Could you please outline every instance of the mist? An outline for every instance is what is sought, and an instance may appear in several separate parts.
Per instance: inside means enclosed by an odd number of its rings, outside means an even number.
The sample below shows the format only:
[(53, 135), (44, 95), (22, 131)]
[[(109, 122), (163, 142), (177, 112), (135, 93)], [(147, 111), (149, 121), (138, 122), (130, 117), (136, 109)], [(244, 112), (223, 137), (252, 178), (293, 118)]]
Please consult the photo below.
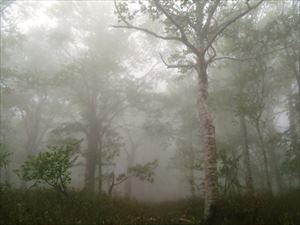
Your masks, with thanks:
[(261, 0), (239, 1), (182, 0), (170, 1), (153, 0), (145, 1), (33, 1), (1, 0), (1, 67), (0, 200), (0, 224), (215, 224), (295, 224), (299, 223), (300, 154), (300, 145), (299, 2), (292, 0), (265, 1)]

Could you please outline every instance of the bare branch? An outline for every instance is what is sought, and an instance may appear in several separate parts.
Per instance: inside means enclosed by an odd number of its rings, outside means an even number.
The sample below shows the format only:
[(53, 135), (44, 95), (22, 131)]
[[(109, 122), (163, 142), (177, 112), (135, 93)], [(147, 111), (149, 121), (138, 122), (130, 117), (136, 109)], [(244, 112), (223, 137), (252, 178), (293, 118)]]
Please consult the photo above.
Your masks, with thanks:
[(212, 6), (209, 10), (207, 18), (202, 30), (204, 31), (202, 32), (206, 32), (208, 28), (209, 27), (213, 16), (220, 2), (220, 0), (216, 0)]
[(156, 33), (152, 31), (145, 28), (138, 27), (133, 25), (126, 20), (120, 11), (116, 2), (115, 0), (114, 2), (117, 13), (120, 18), (126, 25), (114, 25), (111, 27), (118, 28), (132, 29), (136, 30), (141, 31), (145, 33), (149, 34), (157, 38), (165, 40), (173, 40), (180, 41), (182, 40), (178, 37), (174, 36), (163, 36)]
[(161, 54), (160, 53), (160, 57), (162, 61), (164, 64), (165, 66), (166, 64), (167, 68), (196, 68), (196, 65), (192, 64), (168, 64), (163, 58)]
[(158, 9), (163, 12), (166, 17), (170, 20), (179, 31), (181, 35), (180, 37), (174, 36), (164, 36), (156, 33), (148, 29), (132, 25), (132, 24), (127, 21), (121, 13), (115, 1), (115, 7), (120, 18), (126, 25), (114, 25), (111, 27), (118, 28), (132, 29), (136, 30), (141, 31), (157, 38), (164, 40), (172, 40), (179, 41), (185, 45), (188, 48), (195, 54), (199, 57), (202, 55), (200, 53), (194, 45), (189, 42), (183, 29), (175, 20), (162, 6), (157, 0), (155, 0), (155, 3)]
[(205, 49), (204, 50), (205, 53), (208, 49), (214, 42), (219, 35), (229, 26), (235, 22), (239, 19), (246, 15), (247, 13), (256, 8), (265, 0), (261, 0), (250, 8), (248, 4), (248, 6), (247, 9), (243, 12), (239, 14), (233, 18), (226, 22), (224, 24), (215, 34), (208, 43)]
[(177, 23), (175, 19), (171, 16), (169, 12), (168, 13), (166, 9), (164, 9), (164, 7), (160, 4), (159, 0), (156, 0), (154, 1), (156, 6), (159, 10), (163, 12), (163, 13), (172, 23), (179, 31), (181, 35), (181, 39), (183, 40), (187, 40), (187, 39), (186, 35), (182, 26)]
[(195, 54), (199, 57), (201, 57), (201, 55), (197, 48), (192, 44), (189, 41), (182, 26), (179, 24), (177, 22), (164, 8), (160, 3), (159, 0), (154, 0), (155, 4), (158, 9), (163, 12), (163, 13), (173, 24), (179, 31), (181, 35), (180, 40), (183, 44), (184, 44)]
[(270, 54), (284, 50), (288, 47), (286, 46), (281, 48), (275, 49), (273, 50), (268, 52), (257, 55), (253, 57), (242, 58), (238, 58), (227, 56), (218, 57), (213, 59), (210, 63), (213, 62), (220, 60), (225, 60), (223, 59), (237, 61), (242, 61), (255, 60), (259, 57), (265, 56)]
[(255, 57), (243, 58), (238, 58), (226, 56), (222, 56), (224, 57), (218, 57), (211, 61), (212, 62), (219, 61), (217, 60), (222, 60), (226, 59), (227, 60), (240, 61), (244, 61), (251, 60), (255, 59)]
[(115, 28), (119, 28), (132, 29), (144, 32), (153, 36), (160, 39), (167, 40), (172, 40), (181, 41), (181, 39), (179, 37), (165, 36), (160, 35), (145, 28), (143, 28), (131, 25), (130, 26), (126, 25), (128, 26), (118, 25), (114, 25), (111, 27)]
[(212, 49), (213, 54), (210, 56), (207, 62), (207, 65), (211, 63), (215, 58), (217, 54), (216, 51), (216, 49), (212, 46), (210, 46), (210, 49)]
[(122, 183), (130, 178), (134, 177), (134, 175), (128, 175), (122, 179), (118, 182), (114, 183), (114, 186), (116, 186)]
[[(192, 28), (193, 28), (194, 31), (197, 31), (198, 29), (195, 24), (191, 19), (189, 16), (189, 15), (188, 11), (183, 17), (186, 21), (188, 25)], [(175, 8), (172, 9), (172, 10), (179, 14), (181, 14), (181, 11)]]

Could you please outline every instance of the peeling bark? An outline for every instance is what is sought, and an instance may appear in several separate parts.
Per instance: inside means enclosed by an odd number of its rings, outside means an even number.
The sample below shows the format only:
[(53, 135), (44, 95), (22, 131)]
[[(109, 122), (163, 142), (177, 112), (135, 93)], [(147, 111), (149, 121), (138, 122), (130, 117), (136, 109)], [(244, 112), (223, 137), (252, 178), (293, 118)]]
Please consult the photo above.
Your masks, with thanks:
[(216, 144), (215, 129), (208, 105), (208, 87), (206, 66), (203, 61), (199, 70), (198, 71), (198, 107), (199, 121), (201, 129), (202, 142), (204, 146), (204, 171), (205, 175), (204, 179), (205, 195), (204, 217), (206, 221), (211, 221), (215, 215), (216, 208), (216, 204), (218, 197), (218, 187), (217, 164), (217, 151)]

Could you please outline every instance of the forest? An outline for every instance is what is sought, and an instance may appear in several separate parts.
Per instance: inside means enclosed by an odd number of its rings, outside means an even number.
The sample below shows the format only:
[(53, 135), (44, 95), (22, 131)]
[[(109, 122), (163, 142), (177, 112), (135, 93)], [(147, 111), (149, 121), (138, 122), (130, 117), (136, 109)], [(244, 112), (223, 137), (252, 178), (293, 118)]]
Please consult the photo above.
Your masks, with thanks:
[(50, 0), (1, 0), (0, 122), (0, 225), (203, 225), (300, 225), (300, 2), (296, 0), (73, 0), (68, 1)]

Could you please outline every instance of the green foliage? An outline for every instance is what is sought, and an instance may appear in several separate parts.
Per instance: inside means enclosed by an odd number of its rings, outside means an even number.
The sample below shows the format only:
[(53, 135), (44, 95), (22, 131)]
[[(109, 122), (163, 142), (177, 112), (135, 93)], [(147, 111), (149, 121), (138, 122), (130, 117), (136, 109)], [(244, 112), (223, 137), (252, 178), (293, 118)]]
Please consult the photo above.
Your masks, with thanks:
[(141, 180), (145, 180), (152, 183), (154, 180), (154, 171), (155, 169), (158, 165), (158, 161), (156, 160), (153, 161), (145, 164), (138, 164), (129, 168), (128, 169), (127, 173), (131, 176), (134, 176), (140, 179)]
[(9, 161), (8, 157), (9, 159), (9, 156), (13, 153), (9, 153), (6, 149), (4, 145), (5, 144), (0, 143), (0, 169), (3, 168), (4, 168), (8, 165)]
[(112, 181), (111, 182), (109, 186), (108, 194), (111, 195), (114, 187), (122, 183), (128, 179), (132, 177), (135, 177), (143, 181), (147, 181), (151, 183), (155, 182), (154, 181), (154, 175), (155, 175), (154, 171), (158, 165), (158, 162), (159, 161), (155, 160), (145, 164), (137, 164), (128, 168), (126, 173), (119, 174), (115, 179), (115, 174), (113, 171), (108, 177), (108, 179)]
[[(104, 195), (70, 191), (69, 198), (61, 198), (61, 196), (48, 190), (40, 189), (23, 191), (8, 189), (3, 194), (2, 198), (0, 198), (0, 223), (7, 225), (50, 225), (57, 224), (108, 225), (112, 224), (117, 225), (173, 225), (181, 224), (200, 225), (202, 217), (201, 210), (203, 207), (203, 202), (200, 198), (193, 201), (183, 200), (154, 203), (141, 202), (119, 198), (110, 198)], [(254, 197), (237, 195), (227, 198), (223, 198), (219, 200), (220, 209), (217, 215), (217, 225), (295, 225), (300, 223), (299, 205), (300, 201), (294, 201), (299, 198), (299, 191), (294, 191), (279, 197), (263, 196), (258, 195)]]
[(291, 180), (291, 177), (297, 177), (299, 169), (299, 156), (300, 140), (300, 136), (294, 136), (290, 130), (289, 130), (285, 132), (280, 136), (280, 140), (278, 142), (278, 147), (281, 149), (285, 150), (284, 160), (281, 165), (282, 172), (287, 175), (288, 175)]
[(242, 188), (238, 179), (238, 170), (240, 155), (236, 157), (231, 156), (231, 157), (226, 154), (226, 152), (222, 151), (221, 151), (219, 155), (221, 160), (221, 165), (219, 169), (219, 176), (224, 179), (224, 185), (223, 189), (225, 194), (229, 192), (230, 193), (235, 192), (233, 191), (238, 191)]
[(48, 151), (39, 153), (39, 154), (25, 161), (21, 168), (21, 175), (24, 180), (29, 181), (35, 181), (34, 186), (44, 182), (52, 187), (56, 190), (65, 194), (67, 189), (67, 185), (71, 180), (70, 176), (71, 174), (70, 169), (78, 157), (74, 155), (79, 145), (79, 141), (74, 140), (67, 143), (59, 145), (54, 145), (48, 146)]

